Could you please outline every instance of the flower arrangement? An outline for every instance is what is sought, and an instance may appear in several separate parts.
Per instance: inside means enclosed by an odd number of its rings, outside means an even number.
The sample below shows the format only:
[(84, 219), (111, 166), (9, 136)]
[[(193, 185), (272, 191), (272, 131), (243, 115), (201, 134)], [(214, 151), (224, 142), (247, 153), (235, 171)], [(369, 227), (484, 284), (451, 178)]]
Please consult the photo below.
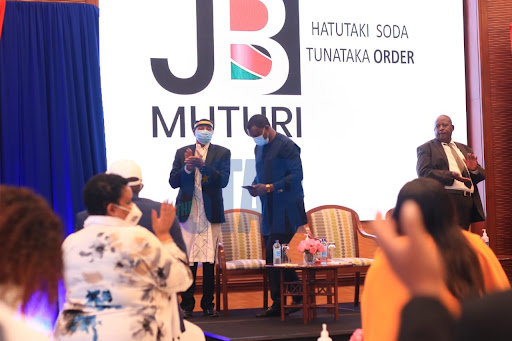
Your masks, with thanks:
[(304, 253), (309, 253), (314, 254), (318, 251), (319, 252), (323, 252), (325, 251), (325, 247), (319, 240), (315, 239), (311, 239), (307, 236), (306, 239), (302, 240), (299, 244), (297, 248), (299, 252)]

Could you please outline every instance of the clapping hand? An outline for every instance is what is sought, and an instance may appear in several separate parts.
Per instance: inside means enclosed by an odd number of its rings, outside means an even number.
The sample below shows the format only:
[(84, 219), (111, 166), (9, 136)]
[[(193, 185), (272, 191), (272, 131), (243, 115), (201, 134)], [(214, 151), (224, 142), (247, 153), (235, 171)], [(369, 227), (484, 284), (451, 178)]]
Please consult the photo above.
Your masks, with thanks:
[(172, 238), (169, 232), (172, 225), (176, 217), (176, 209), (171, 202), (169, 204), (167, 200), (161, 204), (160, 209), (160, 217), (158, 217), (156, 210), (152, 210), (152, 224), (153, 230), (158, 239), (163, 242), (165, 241), (172, 240)]
[(205, 163), (202, 156), (199, 151), (196, 150), (196, 156), (192, 156), (192, 149), (188, 148), (185, 153), (185, 164), (188, 171), (191, 171), (194, 167), (197, 168), (201, 169), (204, 167)]

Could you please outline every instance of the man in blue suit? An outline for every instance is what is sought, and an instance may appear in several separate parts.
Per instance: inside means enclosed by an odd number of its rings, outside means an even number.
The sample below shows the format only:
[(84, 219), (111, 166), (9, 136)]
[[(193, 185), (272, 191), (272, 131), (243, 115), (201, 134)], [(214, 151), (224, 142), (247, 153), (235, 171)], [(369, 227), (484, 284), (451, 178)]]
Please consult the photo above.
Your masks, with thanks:
[[(256, 176), (249, 191), (252, 196), (259, 196), (262, 206), (262, 234), (264, 238), (266, 249), (266, 264), (273, 264), (273, 245), (276, 239), (282, 244), (290, 242), (299, 227), (307, 223), (307, 219), (304, 204), (304, 196), (302, 184), (303, 174), (299, 148), (291, 139), (277, 132), (271, 127), (267, 118), (262, 115), (255, 115), (247, 122), (247, 132), (255, 141)], [(280, 298), (280, 281), (279, 272), (275, 269), (269, 269), (269, 283), (273, 304), (267, 311), (257, 314), (257, 317), (280, 316), (281, 303)], [(284, 273), (285, 281), (298, 281), (298, 277), (294, 269)], [(287, 310), (290, 313), (299, 309)], [(299, 303), (299, 298), (293, 303)]]
[(198, 262), (202, 262), (203, 274), (203, 294), (200, 304), (205, 316), (218, 317), (218, 313), (214, 308), (214, 295), (215, 283), (214, 270), (217, 247), (221, 229), (221, 223), (225, 222), (222, 189), (227, 186), (230, 175), (230, 165), (231, 153), (229, 149), (211, 143), (214, 132), (214, 123), (207, 119), (202, 119), (195, 122), (193, 129), (196, 140), (194, 144), (185, 146), (177, 150), (168, 182), (172, 188), (179, 188), (179, 192), (176, 200), (177, 216), (180, 222), (184, 239), (187, 246), (190, 265), (194, 280), (193, 284), (186, 292), (182, 293), (181, 307), (186, 318), (192, 317), (195, 304), (194, 294), (196, 287), (196, 277)]

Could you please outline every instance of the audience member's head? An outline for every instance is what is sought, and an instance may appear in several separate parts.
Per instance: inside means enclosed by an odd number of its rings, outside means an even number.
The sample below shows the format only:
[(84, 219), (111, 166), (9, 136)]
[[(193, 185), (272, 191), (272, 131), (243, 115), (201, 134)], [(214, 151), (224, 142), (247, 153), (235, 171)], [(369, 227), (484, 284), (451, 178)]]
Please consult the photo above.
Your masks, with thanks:
[(5, 303), (13, 307), (20, 305), (24, 309), (32, 296), (39, 298), (47, 297), (49, 303), (56, 303), (58, 296), (58, 282), (62, 278), (63, 266), (61, 247), (63, 239), (63, 230), (62, 223), (44, 199), (30, 190), (23, 188), (0, 185), (0, 288), (0, 299)]
[(111, 174), (116, 174), (128, 180), (128, 184), (131, 188), (134, 193), (138, 193), (142, 190), (143, 186), (142, 180), (143, 180), (140, 166), (134, 161), (125, 159), (121, 159), (112, 163), (106, 173)]
[(481, 295), (484, 291), (483, 277), (478, 258), (457, 224), (455, 208), (448, 193), (440, 182), (429, 178), (418, 178), (404, 185), (399, 193), (395, 209), (393, 211), (393, 216), (396, 220), (400, 231), (400, 211), (405, 201), (412, 200), (419, 205), (427, 231), (432, 236), (438, 247), (443, 259), (446, 272), (446, 284), (451, 293), (457, 298), (461, 299), (475, 295)]
[(83, 197), (84, 203), (90, 215), (107, 215), (118, 216), (117, 209), (123, 205), (130, 206), (132, 194), (128, 184), (128, 180), (116, 174), (110, 174), (102, 173), (94, 176), (87, 182), (83, 190)]

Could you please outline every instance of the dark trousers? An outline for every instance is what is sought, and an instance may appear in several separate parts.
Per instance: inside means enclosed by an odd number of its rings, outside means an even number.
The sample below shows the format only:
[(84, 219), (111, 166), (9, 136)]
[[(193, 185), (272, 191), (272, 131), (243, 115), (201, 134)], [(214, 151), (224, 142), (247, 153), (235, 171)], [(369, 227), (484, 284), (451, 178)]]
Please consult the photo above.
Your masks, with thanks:
[[(273, 245), (275, 240), (279, 240), (279, 244), (288, 244), (291, 240), (295, 234), (271, 234), (267, 236), (263, 236), (265, 244), (266, 250), (266, 264), (273, 264)], [(270, 293), (271, 293), (271, 298), (273, 301), (273, 306), (280, 307), (281, 302), (280, 295), (280, 273), (278, 269), (269, 269), (268, 273)], [(299, 279), (296, 271), (291, 269), (287, 270), (283, 273), (285, 281), (298, 281)]]
[(469, 196), (464, 196), (457, 193), (453, 193), (449, 192), (456, 209), (457, 213), (458, 220), (457, 221), (459, 225), (462, 229), (468, 230), (471, 223), (472, 211), (475, 209), (474, 204), (473, 197)]
[[(213, 308), (214, 306), (213, 299), (214, 301), (215, 280), (214, 273), (215, 263), (202, 263), (203, 269), (203, 293), (201, 301), (201, 307), (203, 310)], [(195, 301), (194, 295), (196, 287), (196, 276), (198, 263), (196, 261), (193, 266), (190, 266), (193, 276), (193, 284), (189, 288), (189, 289), (181, 294), (182, 300), (180, 305), (183, 310), (188, 311), (194, 311)]]

